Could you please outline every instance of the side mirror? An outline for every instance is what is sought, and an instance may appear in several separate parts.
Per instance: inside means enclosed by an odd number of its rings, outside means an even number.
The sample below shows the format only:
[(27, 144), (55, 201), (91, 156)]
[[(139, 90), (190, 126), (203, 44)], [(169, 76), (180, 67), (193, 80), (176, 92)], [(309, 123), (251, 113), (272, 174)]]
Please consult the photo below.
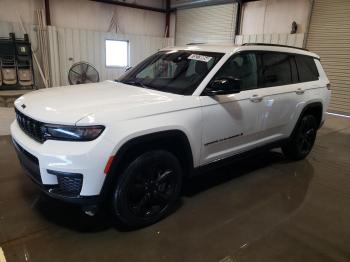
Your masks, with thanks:
[(241, 91), (240, 86), (240, 81), (241, 80), (232, 78), (226, 77), (218, 79), (217, 79), (210, 82), (208, 86), (205, 90), (205, 95), (211, 96), (238, 93)]

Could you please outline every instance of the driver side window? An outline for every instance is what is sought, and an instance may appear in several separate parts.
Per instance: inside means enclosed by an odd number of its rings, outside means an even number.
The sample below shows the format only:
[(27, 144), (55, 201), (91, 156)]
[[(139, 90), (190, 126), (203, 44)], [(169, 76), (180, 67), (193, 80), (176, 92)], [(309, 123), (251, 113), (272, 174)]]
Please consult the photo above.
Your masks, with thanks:
[(242, 90), (257, 89), (258, 85), (257, 59), (255, 53), (242, 53), (234, 55), (230, 58), (226, 62), (217, 73), (214, 78), (214, 80), (225, 78), (232, 78), (239, 81), (240, 89)]

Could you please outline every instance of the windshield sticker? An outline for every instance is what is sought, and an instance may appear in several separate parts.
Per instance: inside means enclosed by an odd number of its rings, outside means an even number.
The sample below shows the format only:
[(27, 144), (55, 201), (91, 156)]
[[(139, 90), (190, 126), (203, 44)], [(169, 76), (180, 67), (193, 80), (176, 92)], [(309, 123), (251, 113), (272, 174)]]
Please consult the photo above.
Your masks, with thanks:
[(205, 62), (209, 62), (212, 58), (213, 57), (205, 56), (196, 54), (192, 54), (187, 58), (189, 59)]

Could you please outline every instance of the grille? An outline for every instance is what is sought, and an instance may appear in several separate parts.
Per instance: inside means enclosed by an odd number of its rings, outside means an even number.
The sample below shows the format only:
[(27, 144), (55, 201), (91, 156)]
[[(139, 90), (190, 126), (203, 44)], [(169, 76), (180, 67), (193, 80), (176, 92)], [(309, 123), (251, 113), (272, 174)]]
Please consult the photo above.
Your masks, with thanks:
[(43, 129), (44, 124), (41, 122), (35, 120), (25, 115), (16, 109), (16, 118), (19, 125), (22, 130), (28, 135), (35, 140), (39, 142), (44, 142)]
[(75, 174), (74, 176), (67, 176), (57, 175), (58, 185), (59, 186), (55, 188), (52, 190), (52, 194), (53, 193), (64, 196), (71, 197), (75, 197), (79, 196), (82, 186), (83, 179), (82, 175)]

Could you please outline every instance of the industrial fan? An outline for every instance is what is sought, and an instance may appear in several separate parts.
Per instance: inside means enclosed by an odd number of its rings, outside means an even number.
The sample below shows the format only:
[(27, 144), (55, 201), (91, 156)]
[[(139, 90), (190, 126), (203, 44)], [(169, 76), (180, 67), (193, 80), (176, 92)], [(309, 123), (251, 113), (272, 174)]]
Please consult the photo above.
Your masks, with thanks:
[(99, 82), (99, 74), (97, 70), (90, 64), (86, 62), (78, 62), (74, 64), (73, 64), (70, 69), (68, 75), (68, 79), (70, 84), (72, 85), (79, 84), (92, 83)]

